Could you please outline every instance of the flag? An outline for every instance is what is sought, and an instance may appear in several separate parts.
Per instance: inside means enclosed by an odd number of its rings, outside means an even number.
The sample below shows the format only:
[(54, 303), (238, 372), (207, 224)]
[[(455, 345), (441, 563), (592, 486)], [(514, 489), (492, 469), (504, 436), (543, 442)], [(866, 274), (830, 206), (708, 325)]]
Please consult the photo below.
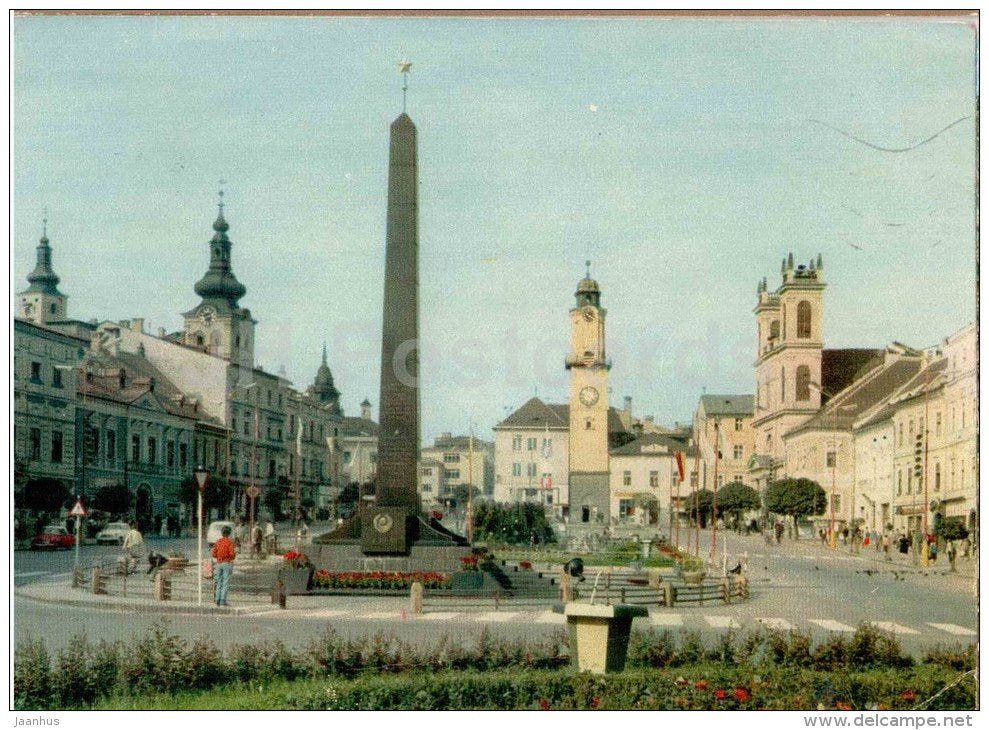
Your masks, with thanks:
[(685, 457), (684, 452), (678, 451), (674, 453), (675, 458), (680, 482), (685, 482)]

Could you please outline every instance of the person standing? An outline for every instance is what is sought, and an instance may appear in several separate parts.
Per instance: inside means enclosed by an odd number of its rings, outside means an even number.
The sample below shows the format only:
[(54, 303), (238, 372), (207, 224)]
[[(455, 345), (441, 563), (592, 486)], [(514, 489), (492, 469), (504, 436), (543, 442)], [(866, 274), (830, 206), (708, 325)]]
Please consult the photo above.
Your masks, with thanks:
[(127, 572), (131, 572), (132, 568), (136, 570), (138, 563), (144, 552), (143, 537), (138, 528), (138, 523), (135, 521), (131, 521), (129, 530), (125, 536), (122, 545), (122, 550), (126, 559), (127, 568)]
[(224, 525), (221, 530), (221, 536), (214, 544), (211, 553), (215, 563), (214, 570), (215, 602), (217, 606), (228, 606), (227, 598), (235, 553), (235, 546), (231, 537), (232, 531), (229, 525)]

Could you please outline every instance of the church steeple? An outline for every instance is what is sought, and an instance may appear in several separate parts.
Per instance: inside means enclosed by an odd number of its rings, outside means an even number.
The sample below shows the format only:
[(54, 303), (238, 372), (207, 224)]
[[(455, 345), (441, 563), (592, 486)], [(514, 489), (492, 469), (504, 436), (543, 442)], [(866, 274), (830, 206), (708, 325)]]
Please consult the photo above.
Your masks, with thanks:
[(36, 265), (33, 271), (28, 275), (27, 279), (30, 285), (26, 291), (42, 293), (57, 296), (62, 296), (57, 287), (60, 279), (52, 269), (52, 252), (47, 234), (47, 215), (43, 220), (43, 234), (37, 247)]
[(327, 363), (327, 354), (325, 342), (324, 341), (322, 355), (322, 361), (315, 377), (312, 391), (314, 396), (324, 405), (329, 405), (332, 412), (339, 413), (339, 399), (340, 393), (335, 387), (332, 375)]
[(589, 259), (586, 263), (586, 270), (585, 277), (578, 284), (577, 290), (575, 294), (577, 307), (588, 306), (600, 307), (600, 288), (597, 282), (590, 277), (590, 263)]
[(19, 294), (18, 316), (35, 322), (42, 325), (52, 321), (62, 320), (66, 318), (66, 296), (57, 289), (60, 279), (52, 268), (52, 251), (47, 233), (47, 212), (43, 220), (43, 232), (36, 250), (36, 266), (27, 277), (30, 286)]
[(219, 192), (218, 215), (213, 225), (214, 234), (209, 244), (211, 255), (209, 268), (205, 275), (195, 284), (194, 291), (205, 300), (212, 300), (224, 302), (231, 308), (238, 307), (238, 300), (246, 294), (246, 287), (238, 281), (232, 270), (231, 261), (231, 242), (227, 235), (229, 226), (224, 216), (223, 190)]

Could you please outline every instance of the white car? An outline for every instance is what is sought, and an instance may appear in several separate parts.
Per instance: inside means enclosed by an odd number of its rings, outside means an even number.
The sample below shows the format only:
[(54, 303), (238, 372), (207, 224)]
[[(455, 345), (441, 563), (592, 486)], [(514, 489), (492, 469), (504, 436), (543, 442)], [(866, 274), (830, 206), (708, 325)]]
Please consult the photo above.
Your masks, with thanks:
[(230, 528), (232, 536), (235, 524), (230, 521), (214, 521), (209, 524), (206, 535), (206, 539), (209, 546), (212, 546), (222, 535), (222, 529), (226, 526)]
[(122, 545), (126, 536), (130, 529), (129, 524), (124, 522), (110, 522), (97, 535), (96, 540), (98, 545), (109, 544), (115, 544)]

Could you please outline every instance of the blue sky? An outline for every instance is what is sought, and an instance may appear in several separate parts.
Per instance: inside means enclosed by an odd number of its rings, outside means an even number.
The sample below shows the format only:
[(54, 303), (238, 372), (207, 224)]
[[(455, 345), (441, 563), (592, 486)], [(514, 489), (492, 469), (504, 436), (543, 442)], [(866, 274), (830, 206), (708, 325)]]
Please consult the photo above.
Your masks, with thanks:
[(532, 395), (565, 403), (568, 382), (564, 364), (574, 289), (589, 258), (607, 309), (613, 405), (630, 394), (636, 413), (667, 423), (688, 420), (702, 392), (753, 392), (756, 283), (764, 275), (777, 287), (780, 261), (790, 250), (801, 263), (821, 252), (826, 269), (825, 338), (827, 347), (879, 347), (893, 340), (926, 347), (975, 319), (975, 108), (976, 32), (969, 23), (914, 19), (880, 20), (577, 19), (17, 17), (14, 22), (14, 193), (13, 287), (20, 291), (33, 264), (45, 205), (56, 266), (73, 318), (147, 318), (152, 331), (180, 329), (180, 314), (198, 303), (191, 286), (206, 270), (218, 179), (224, 178), (235, 273), (249, 291), (241, 301), (258, 320), (257, 360), (270, 372), (283, 367), (299, 388), (312, 383), (324, 339), (346, 413), (355, 414), (363, 397), (377, 405), (389, 124), (401, 109), (400, 57), (412, 59), (408, 109), (419, 130), (423, 437), (450, 430), (490, 436), (490, 427)]

